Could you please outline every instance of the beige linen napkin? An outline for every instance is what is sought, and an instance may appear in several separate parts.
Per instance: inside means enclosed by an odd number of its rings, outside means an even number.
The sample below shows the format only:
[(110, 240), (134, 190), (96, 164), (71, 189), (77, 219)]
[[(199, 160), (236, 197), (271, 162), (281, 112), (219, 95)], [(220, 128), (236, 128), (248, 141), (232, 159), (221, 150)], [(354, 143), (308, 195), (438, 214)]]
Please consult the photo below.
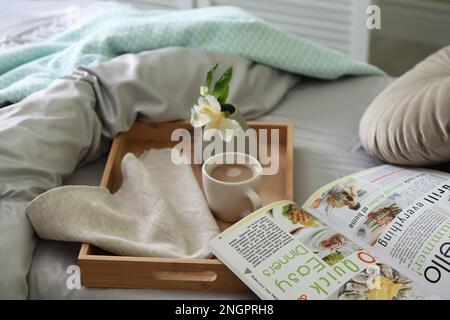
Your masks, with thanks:
[(33, 226), (40, 237), (46, 239), (68, 241), (87, 242), (117, 255), (188, 258), (206, 258), (212, 256), (207, 249), (207, 241), (219, 233), (219, 229), (210, 211), (190, 165), (176, 165), (170, 160), (171, 149), (153, 149), (144, 153), (139, 159), (131, 153), (126, 154), (122, 161), (123, 182), (121, 188), (113, 195), (107, 188), (84, 186), (65, 186), (50, 190), (29, 203), (26, 210)]

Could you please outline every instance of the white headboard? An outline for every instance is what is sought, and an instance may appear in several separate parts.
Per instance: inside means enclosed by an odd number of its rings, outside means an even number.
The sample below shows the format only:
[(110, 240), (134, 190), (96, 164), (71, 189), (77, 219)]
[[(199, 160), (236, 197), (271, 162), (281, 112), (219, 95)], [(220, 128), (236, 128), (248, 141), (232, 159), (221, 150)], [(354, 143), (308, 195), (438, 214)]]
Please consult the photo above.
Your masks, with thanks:
[(368, 55), (368, 30), (366, 27), (366, 10), (370, 0), (197, 0), (197, 6), (226, 5), (232, 5), (240, 7), (278, 26), (283, 29), (320, 44), (346, 53), (356, 59), (367, 61)]

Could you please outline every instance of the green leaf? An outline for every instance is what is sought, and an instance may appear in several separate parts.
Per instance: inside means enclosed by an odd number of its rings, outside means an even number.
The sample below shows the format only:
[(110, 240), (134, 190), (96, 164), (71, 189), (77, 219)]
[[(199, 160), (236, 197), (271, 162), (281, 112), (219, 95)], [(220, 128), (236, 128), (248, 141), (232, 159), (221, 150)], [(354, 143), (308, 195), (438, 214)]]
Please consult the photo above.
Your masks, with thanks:
[(211, 86), (214, 75), (215, 72), (218, 66), (218, 64), (216, 64), (207, 72), (206, 83), (206, 87), (210, 88), (209, 87)]
[(232, 67), (231, 67), (225, 71), (215, 84), (212, 94), (213, 95), (218, 99), (221, 104), (226, 102), (227, 96), (228, 98), (229, 88), (229, 84), (231, 80), (233, 71)]
[(283, 206), (282, 210), (282, 214), (283, 216), (287, 216), (291, 210), (292, 209), (292, 205), (286, 205), (284, 206)]
[(227, 85), (220, 93), (217, 97), (217, 99), (220, 104), (221, 105), (226, 104), (226, 102), (229, 92), (229, 86)]

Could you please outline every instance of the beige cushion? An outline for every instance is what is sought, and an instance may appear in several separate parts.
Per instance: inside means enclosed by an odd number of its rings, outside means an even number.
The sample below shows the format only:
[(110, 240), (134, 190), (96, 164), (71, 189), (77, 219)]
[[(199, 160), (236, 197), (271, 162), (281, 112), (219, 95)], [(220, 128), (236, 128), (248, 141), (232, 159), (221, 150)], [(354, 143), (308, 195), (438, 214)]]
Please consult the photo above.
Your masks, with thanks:
[(408, 165), (427, 165), (441, 163), (450, 161), (450, 45), (427, 58), (395, 81), (380, 94), (372, 103), (363, 116), (360, 125), (360, 137), (362, 144), (368, 153), (390, 163)]

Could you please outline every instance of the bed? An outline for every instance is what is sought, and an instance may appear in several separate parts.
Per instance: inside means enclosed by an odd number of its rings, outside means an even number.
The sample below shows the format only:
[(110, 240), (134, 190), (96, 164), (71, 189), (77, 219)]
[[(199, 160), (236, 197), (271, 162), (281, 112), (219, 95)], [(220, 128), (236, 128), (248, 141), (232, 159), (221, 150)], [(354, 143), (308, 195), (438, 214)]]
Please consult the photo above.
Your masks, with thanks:
[[(363, 76), (359, 77), (345, 77), (331, 81), (320, 80), (304, 77), (292, 88), (274, 110), (256, 119), (263, 121), (289, 121), (294, 123), (295, 199), (296, 203), (303, 203), (315, 189), (333, 180), (362, 169), (378, 165), (379, 161), (366, 154), (359, 142), (358, 133), (359, 121), (370, 102), (393, 80), (385, 76)], [(252, 299), (256, 297), (252, 294), (242, 294), (168, 291), (162, 290), (154, 290), (74, 288), (66, 285), (74, 271), (69, 266), (76, 265), (80, 244), (49, 241), (40, 239), (35, 249), (27, 278), (29, 299)], [(24, 11), (22, 5), (35, 6), (35, 1), (22, 1), (21, 5), (13, 5), (9, 20), (0, 20), (3, 40), (0, 44), (0, 49), (22, 44), (32, 38), (23, 35), (36, 27), (27, 16), (19, 13)], [(69, 177), (64, 180), (62, 184), (98, 185), (107, 156), (102, 157), (78, 169)], [(48, 7), (59, 11), (54, 2), (48, 2)], [(35, 21), (44, 21), (42, 17), (35, 17)], [(33, 26), (21, 29), (17, 26)], [(33, 41), (39, 41), (42, 37), (36, 37)], [(55, 32), (61, 31), (55, 27)]]
[[(295, 126), (294, 132), (295, 150), (295, 202), (302, 203), (317, 188), (342, 176), (379, 164), (379, 162), (367, 155), (360, 145), (358, 135), (358, 122), (371, 100), (391, 81), (387, 78), (379, 77), (366, 77), (364, 78), (351, 78), (328, 82), (313, 80), (306, 80), (294, 87), (277, 108), (269, 114), (262, 116), (257, 120), (270, 121), (292, 121)], [(65, 286), (69, 274), (65, 272), (70, 265), (76, 265), (80, 244), (39, 240), (34, 256), (29, 276), (29, 299), (179, 299), (238, 299), (255, 298), (250, 294), (219, 294), (200, 292), (176, 292), (161, 290), (146, 290), (100, 289), (86, 288), (70, 290)], [(98, 185), (106, 157), (102, 158), (76, 171), (64, 184), (75, 184)]]

